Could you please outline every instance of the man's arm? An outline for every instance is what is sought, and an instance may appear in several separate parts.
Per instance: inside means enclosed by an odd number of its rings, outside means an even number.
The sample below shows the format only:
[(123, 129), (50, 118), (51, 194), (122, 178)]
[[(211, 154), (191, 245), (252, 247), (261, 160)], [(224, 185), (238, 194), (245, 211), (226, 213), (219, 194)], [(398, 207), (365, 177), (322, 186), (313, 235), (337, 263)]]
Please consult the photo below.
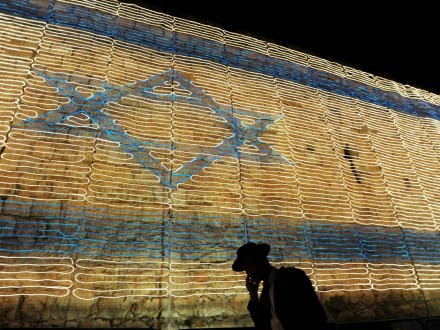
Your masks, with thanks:
[(262, 319), (263, 314), (263, 310), (259, 300), (258, 293), (259, 283), (253, 282), (249, 276), (246, 279), (246, 287), (249, 293), (249, 297), (250, 299), (247, 308), (250, 314), (256, 328), (259, 329), (263, 329), (264, 320)]

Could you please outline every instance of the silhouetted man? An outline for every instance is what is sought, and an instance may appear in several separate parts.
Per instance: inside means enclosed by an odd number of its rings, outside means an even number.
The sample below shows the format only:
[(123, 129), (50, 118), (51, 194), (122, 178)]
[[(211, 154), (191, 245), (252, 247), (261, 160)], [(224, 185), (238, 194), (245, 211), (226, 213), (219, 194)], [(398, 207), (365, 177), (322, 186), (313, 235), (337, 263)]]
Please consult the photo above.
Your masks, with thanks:
[[(303, 270), (293, 267), (282, 267), (278, 269), (270, 264), (267, 258), (271, 245), (265, 244), (246, 243), (237, 250), (237, 257), (232, 266), (233, 271), (245, 271), (247, 275), (246, 280), (246, 287), (250, 295), (250, 300), (247, 307), (257, 329), (272, 330), (317, 329), (325, 329), (327, 322), (327, 317), (309, 278)], [(260, 297), (257, 295), (260, 281), (264, 284)]]

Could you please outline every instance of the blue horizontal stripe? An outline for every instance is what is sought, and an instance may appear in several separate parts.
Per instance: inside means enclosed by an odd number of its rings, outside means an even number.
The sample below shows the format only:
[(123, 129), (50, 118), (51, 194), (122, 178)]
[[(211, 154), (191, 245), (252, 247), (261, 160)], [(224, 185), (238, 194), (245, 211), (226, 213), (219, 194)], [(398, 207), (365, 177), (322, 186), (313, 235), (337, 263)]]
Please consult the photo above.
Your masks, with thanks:
[(45, 2), (32, 0), (27, 1), (0, 3), (0, 12), (26, 18), (43, 21), (48, 23), (75, 28), (159, 51), (198, 58), (218, 63), (291, 81), (314, 88), (386, 107), (401, 112), (418, 116), (433, 118), (438, 120), (440, 115), (440, 107), (423, 100), (407, 98), (397, 93), (386, 91), (352, 80), (287, 61), (275, 58), (259, 53), (234, 47), (191, 35), (174, 32), (158, 27), (120, 17), (93, 9), (54, 0)]
[[(92, 212), (100, 210), (89, 209), (82, 218), (68, 218), (68, 223), (62, 225), (58, 216), (52, 218), (59, 220), (52, 222), (50, 217), (45, 217), (44, 221), (30, 220), (17, 222), (13, 219), (0, 218), (0, 251), (16, 253), (39, 252), (57, 252), (63, 254), (81, 253), (95, 255), (102, 247), (107, 255), (119, 256), (130, 250), (129, 256), (144, 256), (153, 251), (159, 255), (170, 254), (173, 258), (198, 260), (208, 257), (225, 258), (234, 258), (237, 247), (244, 243), (247, 229), (249, 241), (270, 243), (272, 247), (270, 257), (274, 260), (297, 258), (334, 262), (415, 263), (440, 264), (440, 233), (396, 227), (363, 226), (358, 224), (342, 224), (314, 222), (305, 222), (299, 223), (293, 220), (254, 219), (245, 226), (243, 219), (238, 216), (235, 220), (212, 216), (208, 219), (196, 218), (191, 224), (185, 215), (174, 214), (171, 220), (161, 218), (156, 228), (151, 227), (152, 223), (103, 220), (93, 218)], [(139, 212), (139, 217), (145, 220), (159, 220), (157, 213)], [(30, 205), (13, 203), (20, 212), (19, 205), (25, 210)], [(52, 205), (41, 203), (37, 207), (42, 210)], [(233, 228), (224, 228), (224, 221), (228, 222)], [(198, 246), (210, 251), (207, 255)], [(130, 218), (136, 216), (136, 212), (130, 212)], [(3, 201), (7, 206), (10, 201)]]

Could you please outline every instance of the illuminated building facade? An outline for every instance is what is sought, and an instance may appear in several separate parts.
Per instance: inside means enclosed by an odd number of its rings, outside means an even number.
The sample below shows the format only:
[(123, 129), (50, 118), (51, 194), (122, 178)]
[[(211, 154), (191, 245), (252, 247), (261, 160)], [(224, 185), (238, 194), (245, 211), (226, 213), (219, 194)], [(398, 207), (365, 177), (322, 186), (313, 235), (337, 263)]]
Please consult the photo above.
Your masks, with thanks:
[(306, 270), (332, 322), (350, 322), (440, 315), (440, 96), (271, 43), (111, 0), (2, 0), (0, 4), (0, 327), (154, 327), (162, 329), (247, 326), (253, 325), (246, 310), (248, 296), (244, 284), (244, 275), (232, 272), (231, 265), (238, 247), (247, 241), (271, 243), (270, 261), (277, 265), (294, 265)]

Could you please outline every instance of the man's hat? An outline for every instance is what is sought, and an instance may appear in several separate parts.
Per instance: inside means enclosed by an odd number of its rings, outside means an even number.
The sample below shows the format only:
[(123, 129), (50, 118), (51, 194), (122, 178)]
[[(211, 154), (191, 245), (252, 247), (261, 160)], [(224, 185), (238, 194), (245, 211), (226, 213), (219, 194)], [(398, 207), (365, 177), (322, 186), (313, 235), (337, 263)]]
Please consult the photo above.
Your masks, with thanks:
[(232, 266), (233, 271), (244, 271), (247, 262), (252, 259), (255, 259), (257, 255), (261, 255), (265, 257), (267, 256), (270, 250), (270, 245), (263, 243), (258, 244), (250, 242), (241, 246), (237, 251), (237, 257)]

